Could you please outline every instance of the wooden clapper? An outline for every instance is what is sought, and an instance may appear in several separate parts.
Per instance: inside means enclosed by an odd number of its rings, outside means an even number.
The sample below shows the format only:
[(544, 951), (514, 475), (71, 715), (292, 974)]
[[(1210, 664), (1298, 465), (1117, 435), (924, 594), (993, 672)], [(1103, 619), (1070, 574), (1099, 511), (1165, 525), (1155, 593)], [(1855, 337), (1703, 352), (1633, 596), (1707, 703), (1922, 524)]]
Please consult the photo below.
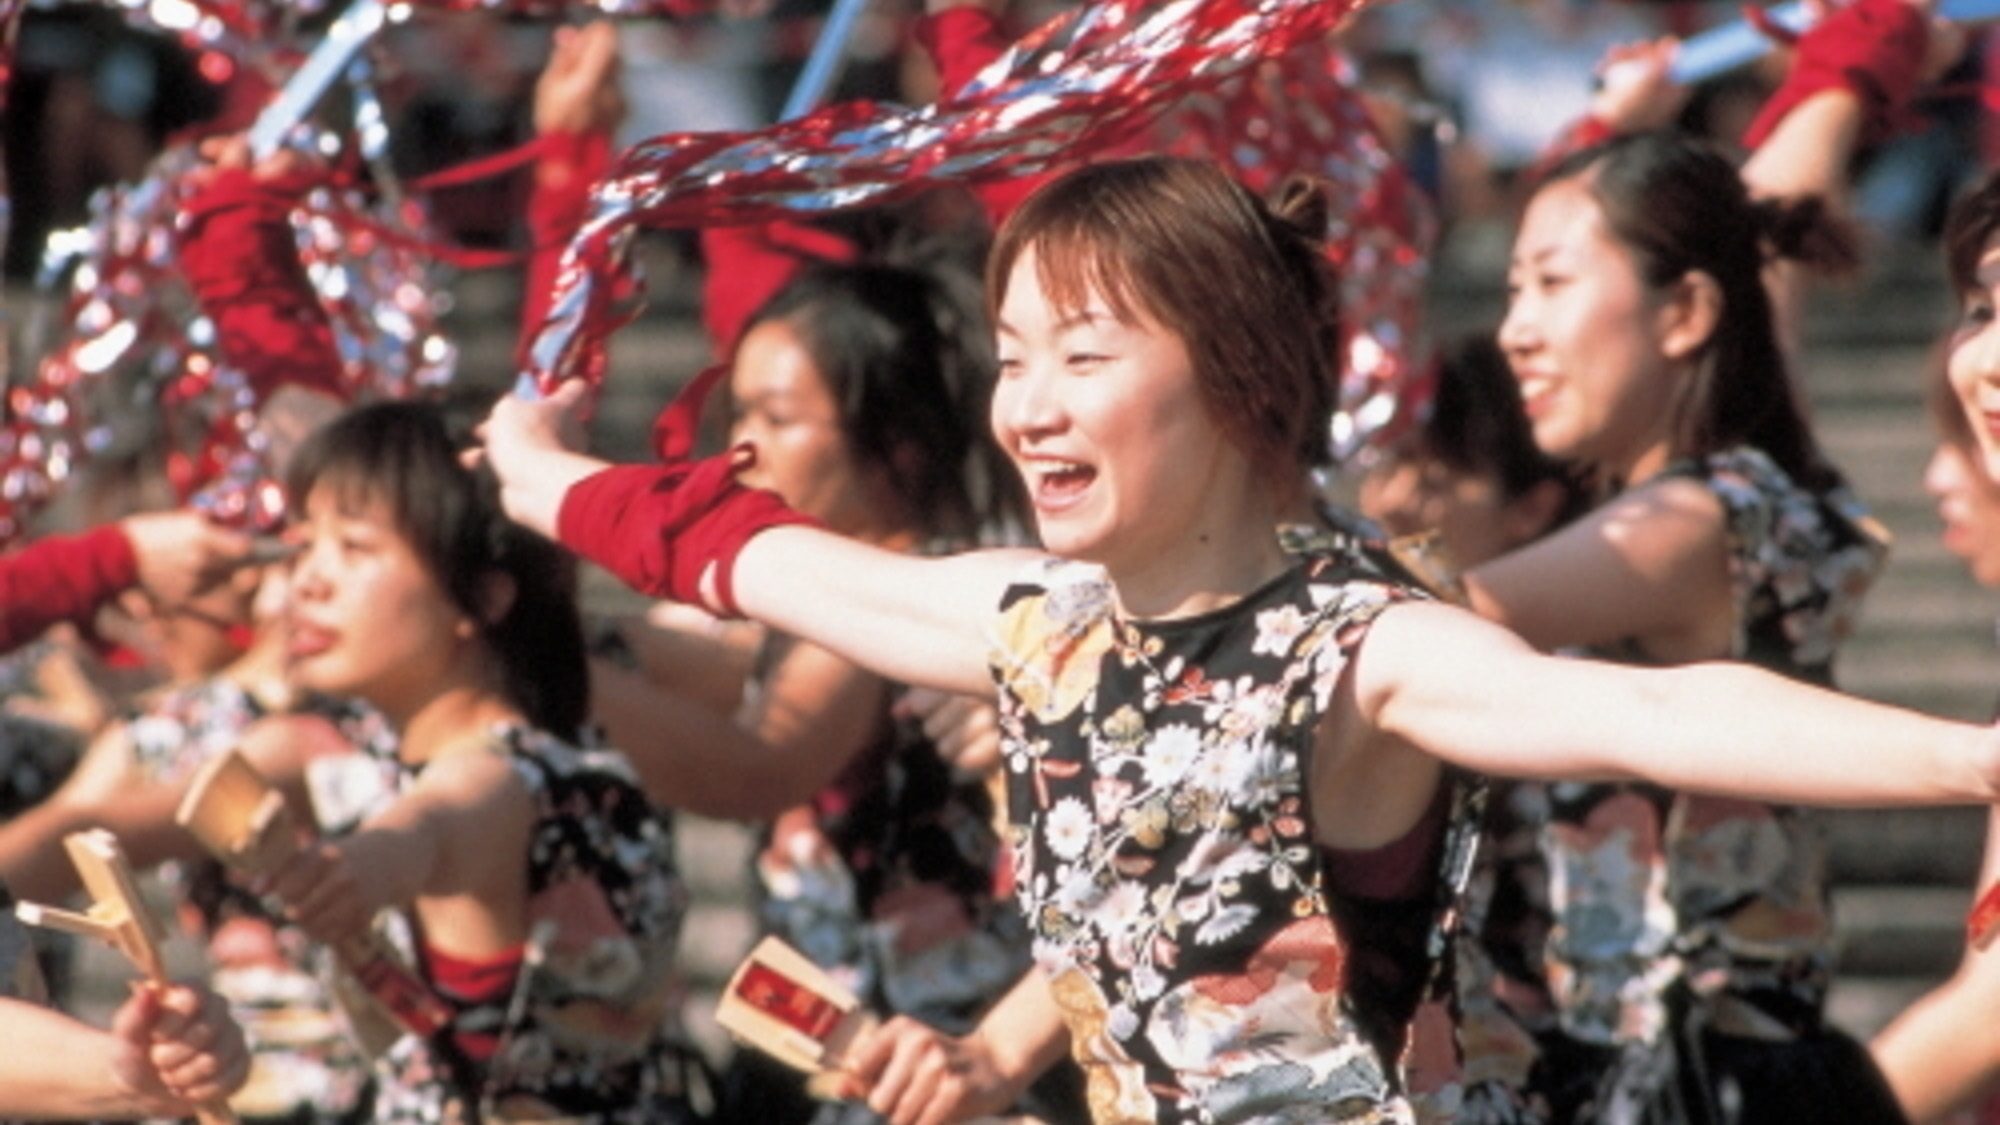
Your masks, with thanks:
[(809, 1089), (821, 1097), (832, 1091), (845, 1051), (855, 1039), (876, 1025), (876, 1018), (862, 1006), (858, 998), (803, 955), (776, 936), (766, 936), (750, 952), (728, 982), (717, 1007), (716, 1022), (736, 1038), (809, 1075)]
[[(17, 903), (16, 914), (23, 923), (60, 930), (105, 942), (130, 960), (148, 980), (161, 984), (169, 983), (159, 946), (166, 936), (159, 920), (147, 909), (121, 846), (111, 832), (100, 828), (69, 834), (63, 842), (93, 903), (85, 914), (32, 903)], [(198, 1119), (205, 1125), (233, 1125), (238, 1118), (225, 1104), (198, 1107)]]
[[(221, 862), (235, 871), (254, 876), (273, 874), (305, 846), (295, 818), (282, 793), (270, 784), (240, 752), (232, 750), (209, 760), (197, 773), (176, 812), (176, 820)], [(358, 984), (370, 1010), (348, 1012), (356, 1035), (366, 1052), (379, 1056), (403, 1030), (429, 1039), (449, 1024), (452, 1012), (379, 936), (363, 933), (334, 944), (333, 952), (343, 971)]]

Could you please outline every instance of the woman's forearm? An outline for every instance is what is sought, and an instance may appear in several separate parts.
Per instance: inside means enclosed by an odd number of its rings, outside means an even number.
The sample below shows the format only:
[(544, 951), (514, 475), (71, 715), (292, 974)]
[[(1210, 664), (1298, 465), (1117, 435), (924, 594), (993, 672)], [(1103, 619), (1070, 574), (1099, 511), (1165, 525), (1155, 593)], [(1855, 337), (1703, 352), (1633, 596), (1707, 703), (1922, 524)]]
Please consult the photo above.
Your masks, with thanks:
[(10, 1049), (0, 1052), (0, 1117), (18, 1120), (123, 1120), (172, 1114), (178, 1107), (140, 1094), (121, 1081), (110, 1062), (118, 1048), (110, 1034), (64, 1014), (11, 998), (0, 998), (0, 1024)]
[(1658, 670), (1539, 655), (1511, 635), (1459, 609), (1413, 604), (1388, 611), (1374, 624), (1359, 659), (1363, 704), (1383, 728), (1442, 758), (1485, 772), (1510, 776), (1584, 780), (1640, 779), (1679, 789), (1752, 799), (1830, 806), (1875, 806), (1980, 803), (1995, 801), (2000, 770), (2000, 739), (1992, 728), (1949, 721), (1802, 684), (1742, 663), (1716, 662)]

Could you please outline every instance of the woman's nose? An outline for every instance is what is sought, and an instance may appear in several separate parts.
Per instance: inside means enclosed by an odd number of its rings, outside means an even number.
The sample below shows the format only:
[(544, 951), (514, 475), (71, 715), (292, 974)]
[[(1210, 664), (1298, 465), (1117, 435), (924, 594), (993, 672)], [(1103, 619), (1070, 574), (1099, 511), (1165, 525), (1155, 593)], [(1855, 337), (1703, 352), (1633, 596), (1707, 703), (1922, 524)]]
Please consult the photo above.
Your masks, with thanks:
[(1019, 372), (1002, 381), (994, 397), (996, 423), (1018, 434), (1033, 434), (1046, 433), (1056, 427), (1060, 412), (1054, 393), (1053, 381), (1046, 375), (1024, 366)]

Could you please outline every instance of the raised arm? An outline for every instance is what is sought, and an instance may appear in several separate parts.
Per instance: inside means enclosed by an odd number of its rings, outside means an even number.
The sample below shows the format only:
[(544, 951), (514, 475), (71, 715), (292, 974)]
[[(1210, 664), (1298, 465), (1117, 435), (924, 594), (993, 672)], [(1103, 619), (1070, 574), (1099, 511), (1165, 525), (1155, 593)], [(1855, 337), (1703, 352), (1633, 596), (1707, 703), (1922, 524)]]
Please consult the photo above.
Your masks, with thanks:
[(587, 215), (591, 188), (609, 167), (614, 132), (626, 110), (620, 80), (617, 27), (608, 21), (597, 21), (579, 28), (557, 28), (550, 55), (534, 89), (533, 120), (541, 147), (534, 171), (527, 211), (530, 253), (524, 284), (518, 351), (523, 358), (546, 318), (563, 255)]
[(137, 585), (163, 606), (174, 606), (218, 584), (250, 557), (252, 543), (247, 535), (215, 524), (200, 512), (144, 513), (73, 536), (44, 538), (0, 560), (0, 653), (26, 643), (57, 622), (82, 622), (114, 594)]
[(709, 816), (739, 819), (763, 819), (806, 800), (836, 778), (849, 762), (880, 736), (888, 705), (887, 682), (816, 645), (791, 642), (763, 678), (760, 689), (739, 715), (717, 710), (676, 693), (674, 675), (658, 679), (620, 669), (593, 668), (593, 711), (612, 744), (627, 752), (651, 794), (664, 804)]
[(1352, 670), (1355, 707), (1376, 732), (1437, 757), (1492, 774), (1569, 780), (1645, 780), (1682, 790), (1751, 799), (1826, 806), (1882, 806), (1989, 803), (2000, 797), (2000, 730), (1944, 720), (1811, 687), (1739, 662), (1712, 662), (1672, 668), (1640, 668), (1538, 654), (1516, 636), (1461, 609), (1429, 603), (1393, 607), (1375, 621)]

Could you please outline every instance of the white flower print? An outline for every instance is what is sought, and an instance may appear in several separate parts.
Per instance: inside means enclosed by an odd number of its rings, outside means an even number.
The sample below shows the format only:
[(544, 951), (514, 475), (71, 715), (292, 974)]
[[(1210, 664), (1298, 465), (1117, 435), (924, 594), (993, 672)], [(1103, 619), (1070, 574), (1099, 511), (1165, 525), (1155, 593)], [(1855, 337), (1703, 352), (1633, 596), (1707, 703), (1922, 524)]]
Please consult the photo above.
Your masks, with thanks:
[(1046, 816), (1044, 831), (1051, 850), (1061, 859), (1074, 860), (1084, 853), (1092, 838), (1091, 813), (1082, 802), (1072, 797), (1064, 797), (1056, 802)]
[(1252, 650), (1255, 655), (1283, 656), (1290, 652), (1298, 637), (1304, 633), (1309, 620), (1296, 605), (1286, 604), (1258, 613), (1256, 617), (1257, 631)]
[(1224, 907), (1196, 930), (1196, 941), (1201, 944), (1220, 944), (1244, 930), (1256, 916), (1256, 908), (1250, 904), (1236, 903)]
[(1192, 786), (1214, 793), (1230, 795), (1240, 790), (1246, 778), (1249, 756), (1244, 751), (1244, 743), (1238, 739), (1224, 739), (1213, 744), (1196, 760), (1187, 780)]
[(1172, 724), (1155, 732), (1147, 746), (1144, 758), (1146, 780), (1150, 785), (1161, 786), (1174, 784), (1186, 775), (1202, 754), (1202, 736), (1199, 728), (1186, 724)]

